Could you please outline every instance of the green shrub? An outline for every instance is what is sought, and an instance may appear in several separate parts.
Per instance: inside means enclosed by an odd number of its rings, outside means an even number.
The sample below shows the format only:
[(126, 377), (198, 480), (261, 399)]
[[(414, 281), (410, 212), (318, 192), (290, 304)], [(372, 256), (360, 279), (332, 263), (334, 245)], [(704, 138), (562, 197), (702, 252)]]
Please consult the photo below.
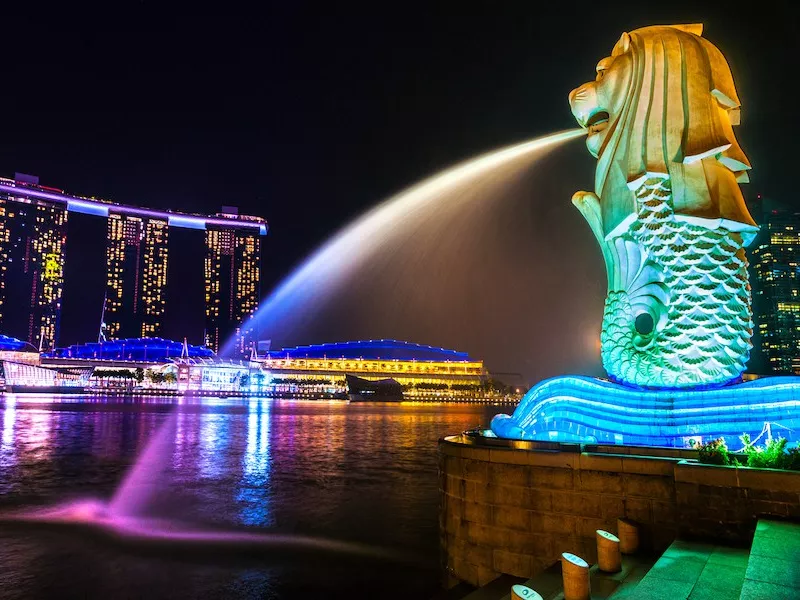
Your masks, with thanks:
[(745, 434), (740, 438), (744, 445), (744, 450), (748, 457), (747, 466), (757, 468), (768, 468), (792, 470), (800, 470), (800, 448), (797, 447), (787, 448), (788, 441), (784, 438), (780, 437), (769, 439), (764, 447), (759, 447), (750, 442), (749, 436)]
[(702, 443), (698, 443), (693, 440), (690, 443), (691, 447), (698, 450), (698, 461), (705, 464), (722, 465), (734, 465), (738, 464), (734, 456), (732, 456), (727, 447), (723, 438), (721, 438)]
[[(742, 452), (746, 457), (746, 466), (756, 468), (765, 468), (795, 470), (800, 470), (800, 448), (794, 447), (787, 449), (788, 440), (781, 437), (768, 439), (764, 446), (757, 446), (746, 433), (739, 437), (743, 447)], [(698, 451), (698, 461), (705, 464), (724, 465), (739, 465), (736, 454), (730, 452), (722, 438), (698, 444), (695, 440), (690, 440), (690, 446)]]
[(777, 469), (784, 468), (786, 454), (785, 449), (788, 441), (784, 438), (774, 438), (768, 440), (763, 448), (754, 445), (744, 448), (748, 458), (746, 466), (757, 468), (770, 468)]

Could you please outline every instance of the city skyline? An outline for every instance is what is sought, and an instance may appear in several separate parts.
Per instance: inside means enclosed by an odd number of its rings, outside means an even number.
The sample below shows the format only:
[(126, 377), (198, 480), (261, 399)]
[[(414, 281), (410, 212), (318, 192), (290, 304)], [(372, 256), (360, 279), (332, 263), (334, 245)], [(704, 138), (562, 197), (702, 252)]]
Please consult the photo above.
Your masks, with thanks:
[(759, 197), (757, 204), (761, 209), (760, 231), (750, 251), (755, 329), (757, 336), (756, 342), (761, 355), (764, 371), (779, 374), (800, 374), (800, 258), (800, 213), (779, 206), (769, 199)]
[[(216, 352), (231, 335), (237, 335), (235, 347), (240, 354), (246, 354), (259, 337), (249, 322), (261, 299), (261, 236), (267, 225), (260, 217), (240, 216), (236, 207), (223, 206), (221, 212), (206, 216), (120, 205), (103, 200), (73, 196), (59, 190), (38, 185), (38, 178), (17, 174), (21, 181), (0, 178), (0, 290), (0, 325), (3, 333), (45, 349), (61, 345), (58, 340), (66, 258), (69, 254), (67, 238), (69, 212), (106, 217), (105, 266), (105, 292), (102, 317), (103, 334), (109, 339), (132, 337), (158, 337), (164, 334), (170, 228), (203, 229), (203, 305), (204, 323), (202, 337), (195, 332), (193, 337)], [(750, 372), (800, 373), (800, 306), (794, 246), (800, 247), (800, 214), (759, 195), (750, 201), (762, 230), (748, 253), (754, 290), (755, 354), (748, 364)], [(14, 265), (24, 265), (24, 276), (13, 282)], [(95, 332), (87, 332), (85, 342), (91, 342)], [(243, 222), (245, 227), (230, 228)]]
[(797, 103), (790, 89), (800, 12), (787, 0), (749, 7), (684, 0), (633, 4), (502, 2), (179, 4), (139, 0), (107, 3), (9, 3), (5, 11), (5, 119), (0, 148), (0, 600), (65, 598), (356, 599), (406, 600), (800, 598), (800, 269), (800, 202), (791, 179), (794, 142), (787, 121)]
[[(238, 214), (234, 207), (223, 207), (222, 212), (208, 216), (170, 211), (159, 211), (67, 194), (62, 190), (40, 185), (36, 176), (16, 174), (15, 179), (0, 179), (0, 254), (3, 264), (0, 274), (0, 327), (9, 334), (44, 349), (60, 346), (59, 331), (65, 267), (69, 260), (68, 241), (68, 215), (72, 212), (105, 217), (105, 281), (102, 311), (97, 317), (96, 337), (115, 339), (130, 337), (157, 337), (163, 335), (168, 297), (167, 283), (170, 261), (170, 228), (203, 229), (205, 234), (205, 257), (193, 257), (203, 266), (205, 296), (203, 300), (206, 316), (203, 338), (215, 350), (231, 335), (240, 335), (236, 350), (246, 353), (257, 337), (247, 321), (257, 307), (260, 293), (261, 236), (266, 235), (267, 225), (263, 218)], [(84, 341), (92, 341), (92, 332), (84, 331)], [(182, 271), (186, 266), (179, 263), (171, 267)], [(229, 259), (228, 269), (223, 268), (225, 256)]]
[[(16, 68), (59, 90), (94, 90), (101, 80), (103, 93), (65, 93), (55, 103), (47, 93), (9, 96), (9, 111), (19, 117), (6, 125), (0, 160), (5, 169), (36, 173), (49, 185), (135, 204), (145, 197), (150, 207), (213, 213), (223, 204), (237, 205), (244, 214), (268, 214), (272, 227), (262, 268), (262, 290), (275, 289), (316, 247), (359, 214), (410, 185), (469, 157), (575, 125), (564, 99), (569, 90), (592, 75), (598, 49), (609, 46), (609, 34), (650, 23), (701, 22), (729, 60), (743, 105), (740, 143), (754, 166), (750, 190), (796, 202), (788, 187), (789, 138), (784, 123), (791, 99), (773, 84), (789, 68), (788, 55), (775, 44), (760, 44), (753, 31), (769, 31), (777, 39), (791, 39), (792, 27), (788, 12), (757, 11), (746, 20), (724, 7), (681, 3), (615, 14), (603, 14), (579, 23), (565, 14), (547, 20), (535, 6), (488, 6), (453, 12), (429, 5), (381, 19), (343, 6), (324, 11), (291, 5), (268, 6), (269, 19), (259, 22), (242, 14), (187, 12), (144, 2), (133, 6), (125, 19), (108, 21), (102, 11), (15, 9), (11, 44), (22, 49)], [(602, 292), (593, 275), (602, 265), (593, 257), (579, 264), (570, 255), (593, 256), (592, 241), (569, 201), (573, 188), (591, 189), (590, 157), (575, 143), (546, 164), (548, 175), (526, 172), (515, 220), (493, 211), (470, 233), (455, 221), (441, 241), (464, 239), (456, 275), (444, 268), (440, 289), (396, 266), (426, 263), (431, 258), (413, 256), (414, 239), (377, 290), (391, 301), (375, 301), (373, 292), (321, 299), (323, 316), (303, 315), (300, 327), (263, 335), (280, 346), (330, 339), (392, 337), (467, 349), (505, 371), (522, 372), (532, 381), (566, 371), (600, 373), (592, 336), (601, 316), (593, 308)], [(80, 331), (97, 330), (103, 295), (89, 273), (78, 273), (68, 264), (61, 331), (71, 343), (83, 340)], [(166, 321), (182, 324), (165, 332), (168, 337), (203, 342), (204, 308), (188, 306), (188, 296), (204, 295), (203, 265), (185, 279), (172, 268)], [(556, 222), (562, 227), (556, 264), (545, 275), (566, 283), (561, 299), (542, 298), (528, 259), (536, 241), (552, 234)], [(483, 281), (511, 281), (525, 300), (501, 299), (481, 301), (480, 286), (468, 284), (473, 272)], [(204, 250), (202, 236), (196, 243), (188, 229), (170, 231), (169, 263)], [(208, 93), (219, 72), (242, 84)], [(87, 254), (86, 269), (104, 269), (92, 256), (97, 251), (70, 245), (70, 252)], [(419, 305), (402, 314), (410, 296), (431, 307), (429, 318)], [(87, 216), (70, 215), (70, 227), (90, 229)], [(355, 279), (345, 289), (361, 291), (375, 282)], [(92, 303), (76, 303), (73, 285), (93, 298)], [(446, 292), (458, 301), (434, 303), (450, 278)], [(566, 29), (581, 43), (563, 43)], [(558, 48), (558, 59), (541, 59)], [(585, 349), (578, 358), (569, 348)]]

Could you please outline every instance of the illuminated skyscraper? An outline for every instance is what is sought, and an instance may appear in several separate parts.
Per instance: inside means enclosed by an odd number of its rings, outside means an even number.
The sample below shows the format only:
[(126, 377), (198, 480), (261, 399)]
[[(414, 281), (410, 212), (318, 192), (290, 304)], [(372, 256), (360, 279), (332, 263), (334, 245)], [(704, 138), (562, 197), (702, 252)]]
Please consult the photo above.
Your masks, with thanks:
[(67, 211), (65, 205), (0, 190), (0, 333), (28, 341), (36, 346), (53, 347), (57, 341), (63, 288), (63, 273), (66, 243)]
[(257, 307), (260, 289), (260, 237), (268, 233), (267, 223), (263, 218), (238, 215), (236, 209), (224, 207), (222, 213), (213, 216), (136, 207), (91, 197), (73, 195), (56, 188), (39, 185), (38, 177), (16, 173), (14, 179), (0, 178), (0, 333), (49, 348), (57, 343), (63, 286), (68, 212), (107, 218), (106, 263), (106, 288), (102, 334), (108, 338), (156, 337), (161, 334), (165, 319), (169, 236), (170, 227), (204, 231), (206, 248), (204, 259), (205, 275), (206, 340), (215, 350), (234, 335), (240, 352), (247, 352), (255, 338), (251, 318)]
[(754, 316), (756, 331), (760, 339), (760, 348), (767, 369), (775, 373), (791, 373), (800, 374), (800, 213), (777, 209), (765, 210), (761, 223), (761, 230), (752, 251), (752, 261)]
[[(204, 266), (206, 315), (205, 344), (216, 352), (232, 336), (236, 335), (236, 349), (241, 354), (247, 354), (256, 339), (256, 333), (251, 319), (257, 308), (260, 295), (260, 263), (261, 255), (259, 230), (235, 228), (221, 225), (207, 225), (205, 234), (206, 250)], [(237, 216), (235, 209), (227, 207), (218, 216), (264, 223), (263, 220), (253, 217)]]
[(111, 211), (108, 216), (106, 263), (107, 273), (105, 319), (105, 334), (110, 339), (132, 337), (155, 337), (161, 332), (166, 303), (166, 283), (168, 259), (168, 221), (164, 219), (121, 214)]

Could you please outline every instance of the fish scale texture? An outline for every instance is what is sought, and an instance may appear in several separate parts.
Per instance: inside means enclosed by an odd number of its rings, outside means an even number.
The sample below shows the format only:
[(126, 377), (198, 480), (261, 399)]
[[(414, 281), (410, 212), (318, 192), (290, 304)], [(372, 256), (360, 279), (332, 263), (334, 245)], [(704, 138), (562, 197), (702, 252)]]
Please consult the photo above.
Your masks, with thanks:
[[(686, 387), (727, 382), (740, 376), (749, 357), (753, 327), (747, 266), (742, 234), (722, 227), (710, 229), (674, 216), (669, 178), (657, 176), (648, 178), (635, 192), (638, 212), (637, 219), (626, 234), (643, 255), (638, 280), (624, 289), (610, 291), (605, 304), (601, 344), (603, 364), (610, 376), (622, 382), (642, 386), (665, 387)], [(645, 334), (636, 330), (636, 319), (644, 305), (654, 322), (653, 331)], [(654, 294), (654, 286), (663, 291)]]

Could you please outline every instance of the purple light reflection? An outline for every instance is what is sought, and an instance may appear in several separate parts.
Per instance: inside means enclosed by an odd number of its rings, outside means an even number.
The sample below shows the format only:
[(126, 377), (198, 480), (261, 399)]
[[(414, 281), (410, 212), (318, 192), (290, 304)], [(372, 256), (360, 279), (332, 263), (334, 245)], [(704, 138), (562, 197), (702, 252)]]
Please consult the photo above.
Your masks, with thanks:
[(113, 513), (107, 503), (94, 499), (83, 499), (48, 508), (6, 513), (0, 513), (0, 523), (8, 525), (19, 525), (81, 528), (102, 532), (124, 542), (194, 547), (211, 546), (215, 549), (232, 550), (266, 551), (277, 550), (282, 555), (295, 552), (307, 553), (320, 552), (342, 556), (406, 562), (408, 558), (389, 550), (369, 545), (313, 536), (237, 530), (223, 530), (198, 528), (179, 521), (126, 516)]
[(16, 417), (16, 397), (12, 394), (6, 394), (4, 400), (3, 407), (2, 434), (0, 437), (0, 467), (6, 468), (12, 466), (16, 461), (16, 447), (14, 441), (14, 429)]
[[(216, 553), (220, 550), (261, 554), (270, 553), (282, 559), (291, 554), (323, 553), (343, 558), (371, 559), (407, 562), (408, 558), (398, 553), (370, 545), (321, 537), (265, 531), (259, 527), (273, 524), (269, 513), (270, 437), (270, 401), (259, 400), (251, 402), (247, 423), (247, 447), (242, 462), (243, 470), (237, 500), (242, 505), (241, 522), (251, 528), (211, 527), (189, 523), (185, 520), (155, 516), (151, 507), (167, 483), (163, 481), (177, 438), (186, 443), (181, 411), (172, 412), (158, 427), (109, 501), (90, 498), (69, 501), (50, 507), (21, 509), (0, 513), (0, 524), (7, 526), (65, 528), (104, 534), (119, 542), (141, 545), (178, 546), (187, 551), (208, 549)], [(202, 414), (202, 423), (190, 446), (200, 445), (200, 462), (210, 461), (199, 469), (204, 476), (223, 476), (222, 463), (211, 465), (211, 457), (225, 451), (228, 434), (226, 423), (215, 414)], [(24, 431), (35, 440), (43, 437), (45, 443), (49, 437), (51, 426), (42, 427), (39, 417), (48, 415), (43, 411), (32, 410)], [(16, 418), (7, 398), (3, 418), (3, 450), (14, 447)]]

